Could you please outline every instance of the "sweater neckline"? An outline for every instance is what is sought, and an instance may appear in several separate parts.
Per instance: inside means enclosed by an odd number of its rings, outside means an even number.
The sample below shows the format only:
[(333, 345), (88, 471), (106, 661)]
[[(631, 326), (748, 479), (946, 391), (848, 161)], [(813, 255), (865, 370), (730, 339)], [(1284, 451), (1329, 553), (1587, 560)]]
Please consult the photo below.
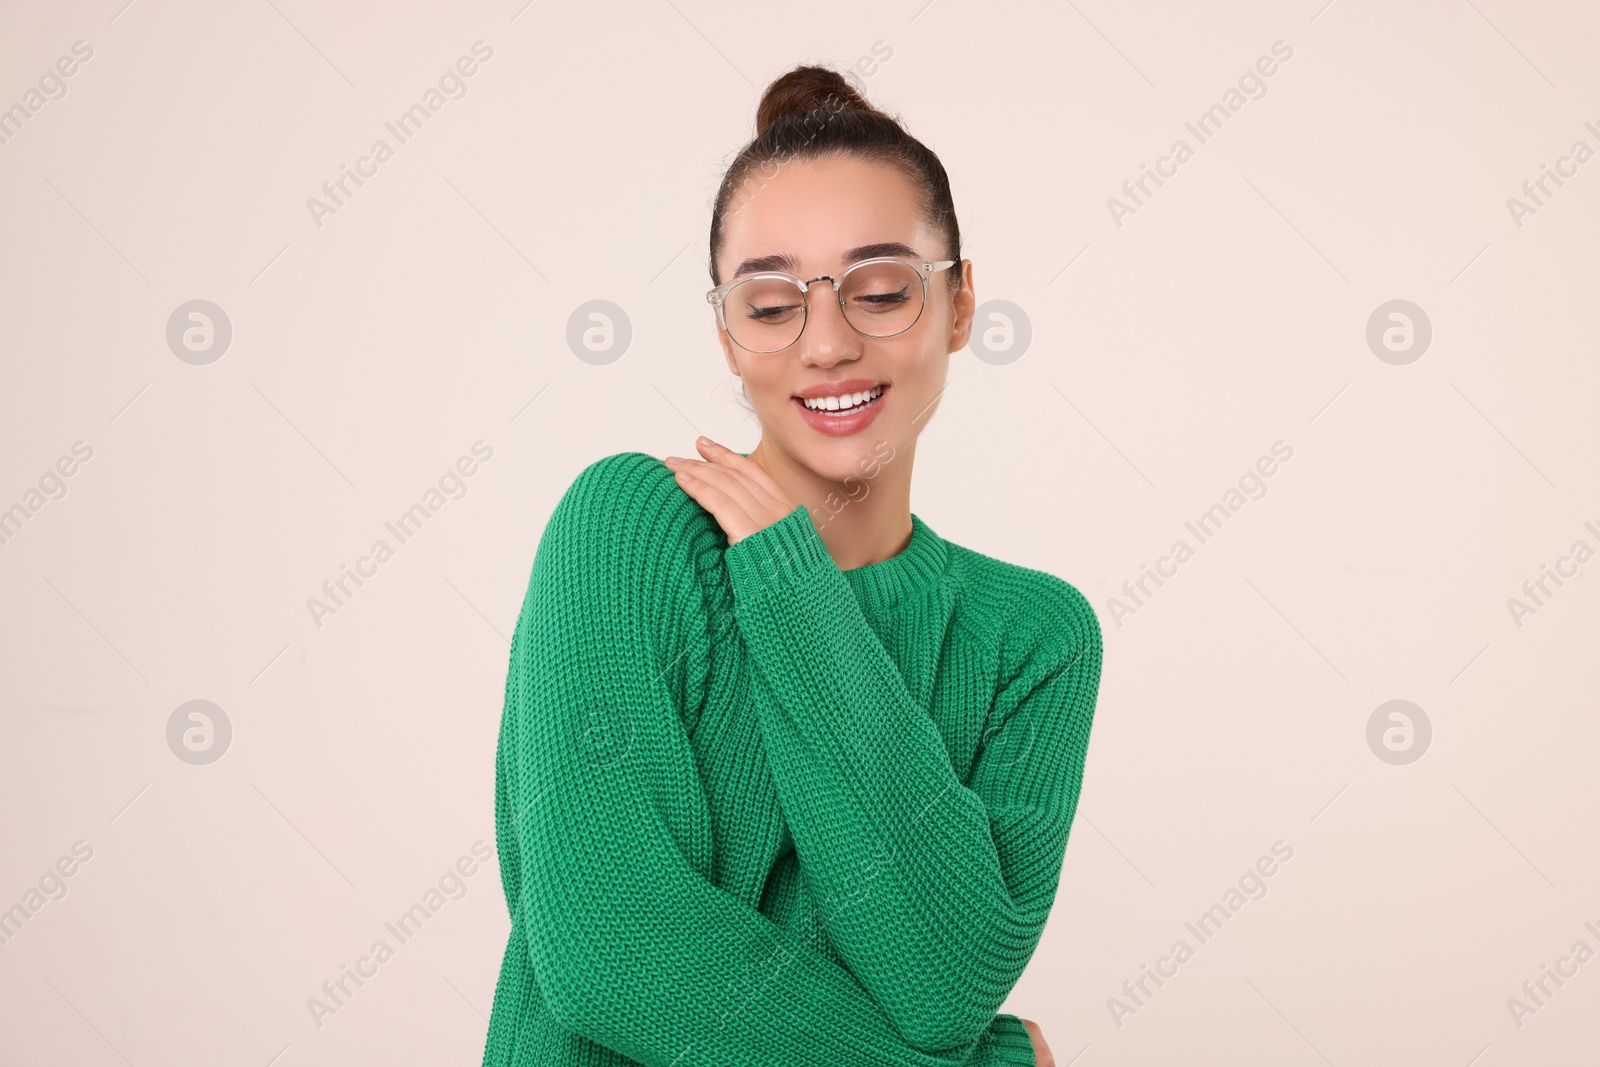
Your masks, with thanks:
[(913, 512), (911, 516), (912, 532), (908, 544), (899, 553), (882, 561), (841, 570), (865, 610), (889, 609), (936, 583), (945, 570), (948, 554), (944, 540)]
[[(949, 552), (944, 540), (916, 514), (911, 513), (912, 533), (907, 546), (895, 555), (885, 560), (841, 571), (865, 611), (891, 609), (907, 598), (934, 584), (945, 571)], [(822, 535), (813, 528), (820, 543)]]

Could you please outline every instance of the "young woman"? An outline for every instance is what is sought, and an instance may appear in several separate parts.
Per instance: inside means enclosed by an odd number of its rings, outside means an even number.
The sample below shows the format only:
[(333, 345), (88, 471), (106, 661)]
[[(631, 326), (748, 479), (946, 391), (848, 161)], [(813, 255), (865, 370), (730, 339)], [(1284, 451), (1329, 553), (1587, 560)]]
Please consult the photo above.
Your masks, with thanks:
[(717, 198), (709, 242), (718, 340), (761, 425), (760, 443), (747, 455), (700, 438), (697, 460), (622, 451), (585, 467), (556, 506), (539, 544), (511, 649), (496, 767), (496, 836), (511, 928), (494, 999), (484, 1064), (800, 1067), (1051, 1064), (1037, 1025), (997, 1011), (1034, 952), (1054, 896), (1077, 803), (1100, 674), (1102, 638), (1092, 607), (1069, 582), (946, 542), (908, 508), (915, 443), (944, 390), (949, 356), (966, 345), (975, 304), (944, 168), (933, 154), (826, 68), (798, 67), (769, 86), (758, 108), (757, 135), (732, 164)]

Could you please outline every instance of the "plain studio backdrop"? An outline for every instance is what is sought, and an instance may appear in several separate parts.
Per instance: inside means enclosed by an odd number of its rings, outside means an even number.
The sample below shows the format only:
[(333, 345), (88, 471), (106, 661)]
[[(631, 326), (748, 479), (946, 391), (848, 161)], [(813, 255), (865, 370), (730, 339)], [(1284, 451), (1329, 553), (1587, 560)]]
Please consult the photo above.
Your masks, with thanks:
[[(1591, 5), (1495, 1), (967, 5), (947, 0), (754, 6), (702, 2), (350, 5), (109, 1), (0, 10), (0, 600), (4, 605), (0, 1062), (78, 1065), (477, 1063), (509, 921), (492, 853), (494, 754), (511, 632), (544, 521), (578, 470), (618, 450), (689, 455), (699, 432), (746, 452), (758, 439), (715, 344), (706, 259), (710, 199), (770, 80), (801, 61), (836, 64), (944, 159), (980, 299), (974, 346), (952, 355), (949, 389), (921, 440), (912, 509), (953, 542), (1067, 578), (1095, 604), (1105, 635), (1104, 673), (1080, 806), (1046, 934), (1003, 1010), (1040, 1021), (1060, 1064), (1566, 1065), (1593, 1059), (1600, 1004), (1600, 819), (1595, 770), (1600, 503), (1593, 306), (1600, 217), (1600, 17)], [(381, 940), (393, 951), (339, 1005), (323, 992)], [(328, 593), (381, 540), (391, 549), (338, 598)], [(419, 904), (427, 918), (402, 941), (391, 928)]]

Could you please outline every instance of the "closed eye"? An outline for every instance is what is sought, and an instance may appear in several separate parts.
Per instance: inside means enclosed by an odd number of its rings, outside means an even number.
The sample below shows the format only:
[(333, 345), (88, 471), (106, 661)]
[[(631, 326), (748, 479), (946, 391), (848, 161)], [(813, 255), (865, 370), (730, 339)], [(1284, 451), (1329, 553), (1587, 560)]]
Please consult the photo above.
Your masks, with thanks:
[(747, 317), (754, 320), (760, 321), (796, 311), (798, 305), (778, 305), (780, 306), (761, 307), (751, 306)]
[(903, 289), (897, 292), (881, 294), (867, 294), (861, 295), (856, 298), (858, 302), (881, 306), (889, 306), (906, 303), (909, 299), (908, 289)]

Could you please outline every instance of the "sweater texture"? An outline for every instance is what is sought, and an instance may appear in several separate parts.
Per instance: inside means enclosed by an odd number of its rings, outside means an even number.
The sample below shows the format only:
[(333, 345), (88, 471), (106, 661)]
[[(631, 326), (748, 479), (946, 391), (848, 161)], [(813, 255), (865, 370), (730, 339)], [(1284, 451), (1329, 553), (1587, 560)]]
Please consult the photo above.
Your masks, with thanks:
[(1048, 573), (1002, 562), (944, 540), (914, 514), (909, 544), (889, 560), (840, 571), (805, 507), (730, 546), (714, 516), (677, 486), (672, 470), (645, 452), (618, 452), (586, 467), (559, 501), (541, 538), (511, 645), (496, 762), (495, 837), (511, 928), (495, 990), (483, 1064), (552, 1067), (939, 1067), (1035, 1063), (1022, 1021), (998, 1010), (1034, 953), (1058, 885), (1081, 782), (1101, 670), (1102, 634), (1092, 607), (1074, 586)]

